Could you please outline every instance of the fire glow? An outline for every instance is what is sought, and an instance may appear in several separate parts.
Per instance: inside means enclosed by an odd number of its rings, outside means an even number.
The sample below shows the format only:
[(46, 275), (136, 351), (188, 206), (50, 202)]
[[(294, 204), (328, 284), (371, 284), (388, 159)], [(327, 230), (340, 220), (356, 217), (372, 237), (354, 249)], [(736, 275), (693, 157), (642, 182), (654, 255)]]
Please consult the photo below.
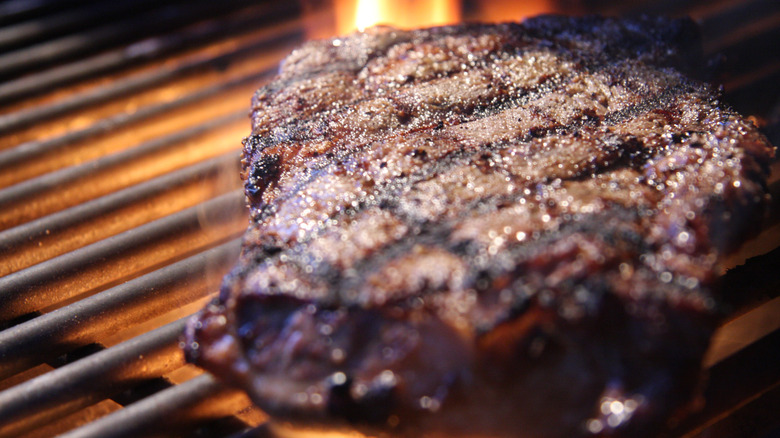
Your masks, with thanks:
[(521, 2), (498, 0), (483, 0), (464, 11), (462, 0), (337, 0), (334, 5), (338, 35), (344, 35), (356, 30), (362, 30), (377, 25), (388, 25), (405, 29), (454, 24), (464, 21), (498, 22), (503, 21), (519, 21), (536, 14), (556, 12), (555, 3), (551, 0), (529, 0)]
[(461, 10), (459, 1), (447, 0), (355, 0), (338, 2), (337, 11), (338, 33), (343, 34), (348, 33), (354, 30), (362, 30), (375, 25), (388, 25), (406, 29), (420, 27), (453, 24), (461, 21)]

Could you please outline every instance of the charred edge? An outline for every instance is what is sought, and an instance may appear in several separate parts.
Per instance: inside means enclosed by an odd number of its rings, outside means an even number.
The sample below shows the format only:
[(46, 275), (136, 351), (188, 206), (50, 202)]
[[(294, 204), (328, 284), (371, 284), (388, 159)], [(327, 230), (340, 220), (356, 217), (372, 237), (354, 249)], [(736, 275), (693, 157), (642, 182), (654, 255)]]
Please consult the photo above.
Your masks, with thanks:
[(268, 136), (252, 135), (242, 140), (242, 144), (245, 150), (250, 154), (255, 154), (263, 151), (268, 148), (279, 144), (280, 142)]
[(528, 19), (523, 24), (529, 36), (544, 40), (548, 40), (577, 54), (581, 49), (571, 43), (578, 40), (584, 40), (605, 45), (600, 52), (591, 56), (599, 56), (603, 59), (611, 59), (634, 56), (639, 57), (646, 54), (655, 54), (662, 65), (673, 65), (691, 73), (696, 73), (703, 63), (702, 58), (701, 36), (698, 25), (689, 18), (670, 19), (662, 17), (644, 16), (627, 19), (622, 17), (619, 22), (612, 18), (604, 18), (597, 15), (578, 17), (548, 15)]
[[(463, 25), (447, 26), (409, 31), (397, 29), (393, 30), (395, 37), (391, 44), (372, 50), (366, 54), (365, 58), (358, 59), (353, 62), (343, 61), (330, 63), (326, 66), (297, 73), (288, 78), (276, 80), (263, 88), (265, 94), (274, 94), (285, 88), (291, 87), (300, 82), (314, 78), (324, 74), (343, 72), (352, 73), (357, 73), (373, 60), (386, 54), (395, 47), (401, 44), (410, 43), (417, 45), (436, 41), (443, 36), (460, 35), (471, 32), (474, 36), (478, 36), (494, 26), (475, 23), (468, 23)], [(512, 39), (503, 46), (513, 48), (524, 42), (522, 31), (522, 26), (516, 23), (507, 23)], [(478, 60), (479, 64), (472, 65), (488, 64), (489, 61), (496, 59), (500, 53), (490, 53), (488, 58), (484, 60)], [(544, 41), (532, 41), (531, 43), (538, 44), (540, 48), (544, 45)], [(411, 82), (404, 84), (414, 86), (424, 82)], [(351, 106), (362, 101), (357, 100), (347, 104)], [(456, 73), (464, 70), (458, 70), (451, 73)]]
[(251, 172), (245, 184), (245, 192), (251, 203), (255, 203), (261, 200), (262, 195), (278, 178), (281, 169), (280, 165), (281, 157), (276, 154), (266, 154), (261, 156), (251, 165)]

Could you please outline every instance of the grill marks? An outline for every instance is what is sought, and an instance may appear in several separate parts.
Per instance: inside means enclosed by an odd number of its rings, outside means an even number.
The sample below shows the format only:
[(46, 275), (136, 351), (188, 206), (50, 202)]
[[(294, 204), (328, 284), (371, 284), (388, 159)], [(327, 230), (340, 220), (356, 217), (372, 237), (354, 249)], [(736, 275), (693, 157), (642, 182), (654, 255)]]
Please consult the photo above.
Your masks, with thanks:
[[(509, 119), (503, 122), (505, 126), (513, 123), (512, 116), (518, 119), (510, 129), (516, 130), (525, 126), (527, 131), (514, 132), (514, 139), (509, 134), (492, 142), (498, 143), (523, 142), (536, 138), (570, 133), (585, 125), (597, 125), (601, 116), (608, 116), (607, 124), (617, 123), (660, 103), (664, 99), (686, 91), (691, 87), (679, 84), (661, 92), (666, 84), (645, 83), (635, 88), (640, 91), (635, 98), (650, 97), (641, 105), (617, 99), (615, 103), (618, 107), (613, 113), (607, 114), (606, 109), (582, 108), (582, 114), (563, 114), (561, 118), (551, 120), (540, 111), (523, 107), (557, 92), (569, 91), (566, 86), (584, 87), (591, 84), (575, 84), (576, 80), (588, 81), (593, 73), (586, 71), (580, 71), (569, 75), (558, 75), (547, 77), (534, 88), (519, 90), (513, 94), (505, 93), (504, 98), (489, 100), (489, 104), (476, 110), (468, 117), (460, 115), (461, 121), (433, 121), (425, 126), (390, 133), (380, 141), (354, 144), (348, 142), (346, 147), (338, 145), (340, 141), (331, 138), (321, 143), (313, 141), (312, 149), (319, 147), (327, 148), (327, 153), (310, 152), (305, 142), (295, 153), (301, 164), (290, 176), (297, 183), (286, 186), (284, 182), (280, 183), (282, 194), (273, 204), (278, 204), (298, 196), (300, 191), (329, 173), (327, 169), (342, 165), (347, 159), (383, 144), (391, 144), (399, 138), (423, 134), (430, 139), (429, 131), (439, 140), (443, 131), (458, 133), (456, 129), (451, 129), (454, 125), (473, 126), (480, 121), (490, 124), (490, 130), (496, 131), (495, 117), (501, 117), (503, 112), (509, 112)], [(612, 65), (602, 71), (610, 78), (639, 74), (648, 77), (648, 71), (623, 70)], [(276, 209), (269, 203), (258, 217), (260, 219), (276, 213)], [(638, 79), (621, 86), (621, 91), (630, 89)], [(445, 118), (451, 109), (445, 109), (441, 113)], [(543, 106), (549, 103), (540, 101)]]
[[(605, 69), (610, 79), (623, 78), (641, 92), (648, 93), (648, 85), (633, 77), (630, 70), (622, 71), (607, 54), (589, 53), (585, 57), (567, 37), (539, 41), (528, 37), (515, 25), (509, 24), (485, 37), (482, 25), (468, 29), (462, 39), (447, 39), (441, 48), (441, 35), (450, 35), (448, 29), (423, 32), (419, 35), (379, 31), (375, 41), (359, 41), (357, 50), (347, 62), (343, 62), (342, 50), (335, 51), (329, 42), (316, 42), (309, 52), (302, 49), (287, 62), (278, 81), (259, 91), (254, 100), (253, 137), (262, 139), (248, 142), (245, 162), (250, 162), (270, 144), (283, 149), (296, 148), (286, 159), (297, 178), (304, 180), (287, 189), (281, 181), (282, 202), (298, 195), (298, 191), (325, 175), (321, 170), (340, 163), (342, 159), (371, 146), (375, 135), (366, 135), (365, 128), (372, 122), (361, 118), (379, 113), (396, 114), (389, 119), (375, 121), (378, 130), (374, 134), (404, 136), (411, 132), (464, 123), (493, 115), (501, 111), (525, 105), (550, 93), (579, 76), (587, 76)], [(493, 93), (466, 102), (480, 102), (462, 107), (458, 102), (473, 89), (479, 89), (479, 84), (468, 84), (449, 91), (460, 99), (443, 106), (434, 96), (426, 111), (419, 111), (419, 99), (413, 98), (428, 88), (441, 92), (441, 85), (464, 71), (481, 71), (488, 79), (483, 85), (493, 89)], [(390, 56), (395, 50), (407, 58), (414, 55), (429, 56), (432, 49), (440, 53), (448, 51), (449, 63), (437, 58), (441, 71), (418, 73), (409, 80), (411, 72), (421, 70), (412, 62), (407, 73), (392, 71), (392, 67), (402, 64)], [(612, 48), (630, 56), (647, 56), (648, 42), (639, 38), (633, 43), (643, 51), (632, 53), (632, 45)], [(351, 126), (339, 126), (339, 118), (356, 119)], [(321, 89), (327, 89), (325, 100), (320, 90), (310, 99), (300, 97)], [(545, 127), (536, 127), (529, 135), (544, 135)], [(269, 205), (259, 218), (275, 213), (275, 209)], [(390, 107), (382, 111), (367, 110), (375, 105)], [(531, 72), (530, 76), (510, 75), (516, 71)], [(315, 66), (328, 66), (325, 76)], [(408, 55), (408, 47), (423, 48)], [(290, 112), (273, 108), (279, 105), (288, 108)], [(299, 84), (315, 78), (309, 86)], [(615, 41), (601, 41), (606, 47)], [(325, 108), (315, 102), (327, 101)], [(262, 150), (251, 147), (263, 143)], [(393, 127), (388, 132), (378, 127)], [(524, 62), (534, 68), (522, 68)], [(590, 31), (578, 28), (575, 33)], [(572, 71), (578, 64), (581, 71)], [(393, 74), (385, 76), (389, 68)], [(285, 118), (294, 113), (294, 119)], [(374, 82), (381, 85), (366, 86)]]
[[(500, 132), (500, 139), (477, 144), (468, 135), (467, 124), (452, 128), (421, 132), (407, 140), (391, 137), (383, 143), (392, 147), (384, 150), (380, 144), (372, 144), (373, 148), (348, 151), (327, 161), (296, 190), (273, 204), (268, 204), (256, 218), (267, 226), (260, 229), (266, 232), (260, 235), (266, 246), (273, 248), (284, 247), (291, 239), (300, 243), (273, 256), (274, 263), (296, 263), (302, 275), (331, 279), (329, 283), (333, 289), (341, 289), (340, 273), (322, 261), (322, 257), (307, 255), (308, 243), (321, 237), (330, 228), (368, 209), (378, 208), (390, 211), (395, 218), (403, 218), (403, 231), (394, 238), (406, 241), (418, 239), (421, 222), (440, 220), (437, 214), (419, 214), (425, 206), (413, 205), (414, 199), (411, 195), (419, 185), (449, 172), (454, 179), (463, 179), (454, 168), (477, 169), (487, 178), (511, 180), (516, 186), (515, 194), (495, 193), (483, 196), (465, 186), (448, 208), (457, 207), (458, 203), (471, 201), (465, 211), (458, 214), (459, 218), (473, 215), (472, 210), (493, 211), (497, 205), (514, 203), (527, 195), (521, 190), (542, 180), (575, 179), (606, 171), (616, 164), (632, 164), (636, 156), (654, 152), (643, 151), (641, 143), (634, 137), (609, 133), (609, 125), (617, 126), (639, 115), (669, 104), (676, 97), (690, 90), (690, 85), (679, 83), (630, 105), (599, 117), (595, 116), (574, 118), (568, 125), (551, 125), (541, 130), (537, 123), (550, 120), (537, 116), (533, 109), (517, 108), (477, 120), (489, 124), (490, 135)], [(367, 171), (372, 166), (373, 173), (364, 180), (370, 185), (350, 199), (342, 199), (344, 207), (326, 214), (311, 205), (310, 198), (343, 195), (354, 189), (348, 176), (342, 190), (334, 189), (335, 183), (317, 185), (313, 183), (334, 175), (328, 169), (361, 168)], [(508, 135), (496, 129), (495, 117), (503, 117), (511, 123), (517, 120), (524, 120), (530, 128), (516, 128)], [(573, 150), (582, 154), (574, 168), (557, 169), (558, 154), (569, 153)], [(379, 260), (387, 261), (393, 259), (383, 252), (393, 253), (396, 244), (390, 243), (372, 253)], [(388, 167), (389, 155), (403, 156), (399, 169), (416, 168), (411, 174)], [(294, 235), (300, 229), (290, 225), (294, 218), (300, 218), (312, 224), (304, 235)], [(347, 265), (339, 269), (351, 268), (362, 275), (373, 271)], [(575, 143), (580, 145), (590, 143), (593, 147), (577, 149), (570, 147)], [(307, 208), (317, 216), (312, 218), (302, 214)], [(315, 267), (308, 275), (305, 266)], [(594, 156), (593, 152), (600, 150), (604, 153)], [(432, 233), (441, 237), (447, 232)], [(255, 166), (266, 162), (263, 157)], [(303, 191), (308, 187), (313, 188), (313, 192)], [(381, 261), (372, 263), (381, 267)], [(268, 241), (273, 235), (279, 238)], [(417, 162), (413, 167), (408, 161)], [(277, 157), (268, 153), (265, 157)], [(406, 190), (407, 196), (400, 196)]]
[[(562, 76), (542, 75), (538, 84), (523, 88), (505, 83), (496, 85), (496, 81), (488, 77), (483, 85), (498, 90), (492, 94), (476, 96), (472, 100), (465, 99), (444, 103), (439, 102), (439, 108), (425, 111), (416, 108), (415, 95), (418, 91), (419, 83), (403, 83), (399, 90), (385, 97), (357, 100), (338, 106), (336, 110), (326, 110), (307, 119), (305, 113), (286, 126), (274, 128), (273, 133), (265, 131), (253, 134), (247, 141), (245, 156), (254, 157), (261, 153), (273, 153), (277, 149), (286, 150), (291, 147), (295, 148), (293, 165), (299, 164), (292, 176), (294, 181), (278, 201), (282, 202), (298, 195), (300, 190), (327, 174), (326, 169), (339, 165), (346, 159), (382, 143), (391, 143), (394, 139), (421, 132), (438, 131), (454, 125), (466, 123), (486, 117), (507, 108), (519, 106), (537, 97), (550, 92), (562, 82)], [(431, 88), (437, 88), (437, 82), (448, 82), (449, 78), (427, 79)], [(350, 89), (360, 94), (362, 86), (356, 85)], [(491, 68), (485, 68), (482, 73), (489, 76)], [(367, 126), (376, 126), (371, 132), (365, 132)], [(346, 119), (353, 127), (342, 125)], [(526, 78), (527, 83), (533, 82), (533, 78)], [(438, 102), (432, 102), (429, 106), (435, 107)], [(429, 101), (435, 101), (436, 97), (429, 97)], [(413, 91), (405, 94), (407, 88)]]
[[(510, 266), (525, 242), (552, 241), (566, 233), (559, 229), (583, 204), (568, 209), (559, 207), (571, 192), (586, 205), (591, 202), (593, 218), (580, 218), (578, 222), (600, 226), (618, 209), (638, 206), (651, 210), (651, 205), (626, 204), (626, 199), (615, 199), (616, 205), (604, 206), (594, 200), (587, 201), (587, 194), (600, 192), (600, 185), (587, 181), (563, 187), (560, 182), (555, 193), (543, 193), (546, 201), (539, 203), (535, 186), (539, 181), (574, 180), (616, 170), (614, 166), (627, 165), (630, 172), (632, 163), (644, 163), (635, 156), (654, 152), (642, 150), (642, 144), (634, 137), (609, 133), (609, 125), (578, 117), (569, 125), (547, 130), (547, 136), (524, 136), (522, 148), (510, 140), (478, 144), (474, 149), (465, 149), (462, 143), (450, 137), (427, 138), (427, 133), (405, 148), (395, 143), (391, 152), (418, 162), (415, 166), (405, 164), (397, 167), (416, 169), (411, 173), (384, 179), (377, 173), (372, 180), (378, 186), (312, 227), (302, 239), (287, 236), (299, 243), (270, 257), (256, 276), (274, 277), (275, 273), (284, 272), (276, 284), (307, 284), (308, 297), (327, 306), (350, 305), (377, 305), (390, 301), (400, 301), (443, 290), (466, 290), (476, 288), (478, 281), (501, 276), (499, 266)], [(366, 212), (364, 222), (385, 214), (389, 230), (352, 258), (337, 257), (328, 261), (328, 253), (335, 243), (349, 237), (353, 246), (355, 232), (344, 227), (344, 223), (361, 220), (360, 215)], [(391, 264), (403, 262), (403, 255), (411, 253), (418, 263), (422, 253), (430, 254), (431, 263), (437, 264), (439, 279), (411, 278), (394, 293), (365, 293), (374, 284), (391, 277), (386, 271), (398, 270)], [(639, 115), (666, 105), (691, 88), (678, 84), (655, 95), (649, 96), (633, 105), (605, 115), (603, 119), (617, 126)], [(414, 202), (414, 194), (426, 181), (436, 188), (447, 187), (440, 195), (448, 205), (432, 209)], [(496, 181), (494, 192), (483, 193), (457, 184), (469, 172)], [(555, 157), (572, 152), (573, 146), (591, 143), (593, 147), (582, 149), (581, 165), (576, 168), (557, 169)], [(496, 216), (507, 216), (498, 246), (484, 229), (496, 225)], [(389, 156), (380, 149), (376, 156), (360, 157), (381, 170)], [(491, 327), (497, 323), (478, 313), (470, 324)], [(295, 215), (280, 209), (273, 217), (283, 224)], [(522, 200), (528, 201), (519, 217), (510, 210)], [(504, 193), (507, 179), (516, 185), (511, 193)], [(632, 190), (649, 192), (646, 185), (637, 182)], [(339, 193), (331, 186), (320, 188), (325, 193)], [(361, 167), (355, 162), (342, 161), (341, 166)], [(437, 149), (425, 149), (429, 142), (436, 142)], [(490, 267), (494, 274), (478, 279)], [(531, 217), (524, 213), (526, 209), (537, 210)], [(558, 219), (543, 223), (544, 215)], [(436, 198), (428, 193), (421, 197), (425, 200)], [(426, 270), (408, 269), (411, 274)], [(275, 292), (292, 292), (292, 287)], [(272, 246), (285, 246), (276, 240)], [(494, 259), (498, 253), (505, 262)], [(553, 147), (542, 145), (552, 140)], [(453, 147), (441, 147), (449, 141)], [(308, 202), (299, 194), (302, 204)], [(506, 315), (492, 315), (500, 319)], [(515, 154), (520, 149), (526, 154)]]
[[(389, 126), (396, 128), (385, 132), (376, 132), (385, 136), (380, 142), (391, 142), (396, 138), (419, 132), (438, 131), (450, 126), (467, 123), (489, 117), (502, 111), (524, 105), (533, 100), (552, 92), (576, 74), (569, 77), (560, 74), (540, 75), (538, 84), (509, 92), (506, 84), (494, 86), (501, 92), (484, 100), (474, 99), (481, 103), (470, 106), (460, 105), (456, 102), (438, 109), (438, 113), (430, 111), (413, 118), (412, 99), (408, 96), (355, 100), (346, 105), (339, 105), (336, 110), (326, 110), (302, 121), (298, 118), (292, 121), (290, 125), (275, 128), (274, 133), (254, 134), (245, 141), (245, 156), (253, 157), (261, 153), (274, 153), (265, 149), (276, 147), (280, 149), (296, 147), (295, 157), (304, 162), (302, 174), (296, 174), (298, 183), (286, 190), (286, 194), (277, 201), (282, 202), (298, 195), (300, 190), (327, 174), (322, 171), (339, 164), (346, 159), (376, 145), (372, 140), (375, 136), (365, 138), (365, 132), (360, 132), (358, 138), (339, 138), (337, 130), (327, 128), (330, 119), (357, 117), (364, 125), (367, 120), (360, 120), (364, 116), (373, 117), (377, 112), (369, 110), (373, 105), (393, 114), (392, 121), (386, 120), (368, 122), (385, 128)], [(418, 83), (403, 83), (404, 87), (417, 91)], [(429, 80), (430, 82), (447, 81), (447, 77)], [(449, 113), (449, 119), (440, 121), (439, 116), (446, 118)], [(485, 84), (493, 89), (494, 82)], [(535, 129), (538, 135), (545, 130)], [(252, 158), (247, 158), (244, 163), (252, 162)], [(429, 120), (436, 113), (439, 117)], [(359, 85), (353, 90), (360, 91)], [(272, 214), (271, 210), (263, 215)]]
[[(418, 132), (404, 139), (394, 136), (363, 149), (334, 156), (296, 187), (272, 204), (265, 204), (255, 219), (263, 230), (278, 235), (280, 240), (272, 245), (279, 246), (291, 239), (304, 242), (312, 239), (344, 215), (351, 215), (370, 207), (397, 204), (397, 198), (402, 191), (459, 167), (491, 167), (482, 173), (494, 178), (500, 173), (521, 187), (541, 180), (568, 179), (583, 177), (622, 163), (630, 164), (639, 155), (653, 151), (643, 151), (641, 145), (634, 137), (609, 133), (609, 125), (620, 123), (669, 101), (690, 88), (677, 85), (630, 106), (604, 115), (605, 124), (591, 117), (576, 118), (565, 126), (549, 124), (541, 130), (538, 125), (548, 120), (525, 108), (506, 111), (490, 118), (481, 119), (487, 126), (474, 128), (489, 135), (487, 139), (476, 139), (469, 134), (470, 123), (447, 129)], [(309, 224), (305, 235), (291, 235), (289, 223), (299, 218)], [(557, 169), (561, 153), (579, 153), (579, 158), (568, 157), (576, 164)], [(364, 186), (356, 185), (349, 173), (361, 175)], [(503, 132), (497, 126), (509, 126), (509, 132)], [(571, 145), (590, 145), (585, 147), (571, 149)], [(496, 122), (496, 117), (505, 118), (506, 122)], [(310, 208), (313, 199), (319, 208)], [(325, 183), (313, 184), (328, 177)], [(416, 169), (408, 175), (409, 168)], [(471, 197), (464, 194), (461, 199)]]
[[(606, 79), (614, 81), (616, 77), (626, 83), (620, 88), (638, 90), (638, 96), (654, 94), (666, 84), (657, 84), (654, 71), (634, 71), (637, 67), (591, 60), (574, 60), (546, 48), (541, 50), (532, 46), (519, 53), (489, 54), (486, 60), (469, 61), (470, 72), (478, 71), (486, 79), (480, 84), (474, 84), (471, 77), (449, 91), (459, 99), (448, 102), (440, 102), (447, 96), (428, 96), (427, 103), (419, 97), (427, 87), (441, 94), (442, 84), (451, 81), (459, 72), (438, 76), (417, 78), (412, 82), (403, 80), (394, 91), (391, 83), (385, 97), (365, 98), (365, 87), (358, 81), (347, 94), (364, 96), (345, 104), (338, 103), (320, 112), (311, 113), (317, 106), (305, 107), (297, 92), (296, 118), (286, 125), (268, 130), (264, 126), (272, 125), (273, 120), (252, 119), (258, 130), (245, 143), (245, 164), (261, 154), (274, 154), (279, 149), (288, 155), (285, 161), (291, 175), (282, 175), (277, 196), (268, 195), (259, 212), (255, 211), (255, 220), (261, 220), (278, 212), (277, 205), (300, 195), (300, 191), (329, 173), (328, 169), (342, 164), (344, 160), (382, 143), (392, 143), (395, 139), (418, 133), (436, 132), (458, 125), (469, 125), (530, 104), (554, 93), (571, 91), (572, 86), (587, 87), (594, 74), (604, 74)], [(497, 142), (522, 142), (537, 138), (568, 133), (586, 124), (597, 124), (605, 109), (584, 108), (580, 120), (540, 120), (541, 125), (532, 127), (515, 138), (503, 138)], [(609, 115), (616, 120), (605, 120), (607, 124), (617, 123), (640, 111), (644, 111), (657, 100), (683, 92), (679, 84), (651, 98), (641, 106), (616, 100), (615, 104), (628, 106)], [(481, 87), (497, 91), (464, 99), (463, 92)], [(539, 116), (531, 111), (517, 113), (518, 122)], [(636, 73), (655, 80), (656, 83), (645, 83), (635, 77)], [(247, 187), (249, 195), (260, 190), (250, 183)], [(534, 72), (530, 75), (508, 74), (517, 70)], [(597, 101), (604, 101), (607, 96), (598, 96)], [(341, 125), (346, 118), (351, 126)], [(279, 99), (266, 105), (280, 104)], [(534, 69), (524, 68), (532, 64)]]
[[(417, 74), (409, 81), (409, 74), (399, 74), (404, 78), (396, 83), (397, 73), (381, 76), (387, 70), (368, 65), (357, 75), (336, 69), (315, 83), (295, 87), (297, 74), (303, 82), (312, 77), (307, 71), (294, 71), (291, 78), (284, 78), (258, 92), (254, 99), (255, 113), (252, 124), (256, 127), (245, 151), (247, 162), (272, 144), (284, 148), (295, 145), (297, 157), (307, 164), (299, 166), (312, 175), (290, 190), (284, 199), (297, 195), (298, 189), (322, 176), (320, 170), (368, 147), (377, 136), (403, 136), (409, 133), (465, 123), (491, 116), (506, 110), (519, 107), (553, 92), (574, 79), (604, 70), (609, 72), (609, 77), (631, 76), (624, 72), (616, 74), (612, 60), (595, 60), (570, 53), (560, 44), (549, 47), (548, 43), (535, 40), (510, 41), (489, 44), (483, 58), (469, 52), (449, 63), (440, 63), (453, 69)], [(326, 89), (328, 107), (305, 104), (324, 100), (320, 89)], [(288, 113), (272, 108), (287, 105), (296, 118), (281, 119)], [(442, 86), (453, 81), (464, 75), (462, 86)], [(373, 80), (385, 87), (378, 90), (364, 84)], [(291, 95), (275, 92), (286, 89), (277, 82), (288, 85)], [(402, 42), (387, 51), (408, 47)], [(474, 82), (473, 75), (476, 71), (483, 80)], [(376, 114), (385, 115), (382, 120), (370, 120)], [(352, 126), (342, 126), (342, 119), (350, 121)], [(313, 91), (312, 99), (300, 97)], [(358, 79), (368, 73), (375, 73), (367, 79)], [(373, 125), (377, 128), (367, 133), (365, 128)], [(411, 71), (417, 71), (419, 66), (413, 63)], [(448, 97), (456, 95), (459, 99), (447, 101)], [(426, 38), (422, 38), (413, 44), (417, 46)], [(536, 129), (537, 135), (545, 131)], [(426, 54), (431, 50), (420, 50)]]

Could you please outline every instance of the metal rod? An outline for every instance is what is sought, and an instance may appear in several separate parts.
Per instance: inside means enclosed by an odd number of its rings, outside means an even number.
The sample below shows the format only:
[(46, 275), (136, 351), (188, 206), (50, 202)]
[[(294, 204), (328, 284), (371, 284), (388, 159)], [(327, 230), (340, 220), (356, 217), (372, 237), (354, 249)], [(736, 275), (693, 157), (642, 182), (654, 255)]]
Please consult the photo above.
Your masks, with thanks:
[[(19, 252), (52, 237), (61, 238), (61, 232), (79, 226), (115, 213), (131, 205), (150, 201), (191, 184), (199, 183), (218, 177), (228, 171), (238, 175), (239, 162), (237, 153), (227, 153), (135, 185), (54, 213), (0, 232), (0, 263), (5, 263), (5, 269), (0, 268), (5, 275), (43, 260), (34, 258), (32, 263), (22, 264), (27, 262), (19, 260)], [(128, 221), (125, 216), (123, 223)], [(40, 253), (40, 248), (34, 249)]]
[(265, 423), (261, 425), (256, 427), (246, 429), (237, 433), (229, 435), (229, 436), (225, 438), (279, 438), (278, 434), (275, 434), (268, 423)]
[(777, 421), (778, 407), (780, 407), (780, 384), (775, 384), (766, 391), (738, 405), (734, 406), (722, 415), (707, 422), (685, 434), (684, 437), (729, 438), (739, 437), (776, 438), (780, 435), (780, 426)]
[(159, 315), (208, 295), (219, 283), (223, 274), (235, 260), (240, 247), (240, 240), (236, 239), (221, 245), (71, 304), (0, 332), (0, 378), (7, 377), (79, 346), (98, 341), (102, 337)]
[(112, 19), (121, 14), (126, 14), (140, 7), (144, 7), (153, 2), (153, 0), (118, 0), (108, 3), (100, 3), (66, 9), (54, 15), (46, 16), (0, 28), (0, 50), (6, 50), (11, 47), (18, 46), (34, 41), (39, 41), (45, 37), (72, 30), (81, 27), (82, 29), (98, 23), (105, 23), (108, 19)]
[(209, 374), (204, 374), (172, 388), (168, 388), (142, 400), (94, 421), (82, 427), (63, 434), (60, 438), (85, 438), (89, 437), (112, 438), (145, 436), (152, 430), (159, 432), (161, 427), (169, 426), (178, 419), (187, 415), (187, 410), (193, 410), (198, 406), (208, 402), (216, 408), (222, 407), (222, 415), (228, 415), (241, 409), (241, 404), (248, 405), (248, 400), (234, 390), (227, 389)]
[(743, 29), (749, 29), (756, 22), (774, 14), (780, 12), (780, 8), (775, 0), (752, 0), (737, 3), (729, 6), (713, 14), (703, 18), (701, 25), (704, 40), (715, 40), (719, 39), (724, 35)]
[(0, 436), (18, 435), (54, 419), (61, 417), (132, 387), (144, 380), (161, 376), (183, 365), (184, 360), (177, 343), (186, 322), (184, 318), (59, 368), (0, 392), (0, 424), (4, 425), (0, 431)]
[[(266, 23), (270, 20), (281, 20), (296, 10), (288, 4), (275, 4), (271, 7), (263, 5), (242, 10), (224, 19), (216, 19), (195, 27), (164, 35), (145, 39), (124, 47), (23, 76), (0, 84), (0, 101), (11, 101), (34, 94), (50, 90), (54, 87), (109, 71), (132, 65), (141, 61), (150, 60), (195, 44), (213, 41)], [(54, 104), (21, 111), (0, 117), (0, 133), (18, 129), (32, 123), (66, 113), (74, 109), (91, 105), (169, 81), (200, 69), (219, 67), (239, 56), (245, 56), (250, 50), (266, 47), (262, 43), (271, 44), (278, 43), (284, 39), (298, 39), (302, 33), (300, 23), (288, 24), (289, 30), (274, 26), (271, 32), (263, 32), (260, 41), (255, 40), (249, 44), (229, 52), (209, 58), (195, 60), (173, 67), (164, 67), (136, 77), (112, 83), (88, 92), (74, 95)]]
[[(707, 402), (702, 410), (685, 419), (675, 430), (674, 436), (681, 436), (700, 425), (706, 425), (727, 413), (731, 407), (738, 406), (778, 384), (777, 373), (780, 368), (780, 330), (775, 331), (713, 366), (709, 370), (708, 386), (705, 390), (704, 396)], [(739, 382), (734, 382), (737, 377)]]
[(155, 138), (123, 151), (103, 156), (92, 161), (51, 172), (42, 175), (13, 185), (0, 190), (0, 207), (6, 207), (14, 202), (25, 201), (35, 194), (50, 190), (58, 190), (65, 184), (105, 169), (120, 168), (127, 163), (140, 157), (154, 153), (164, 149), (174, 147), (188, 140), (195, 138), (215, 129), (246, 118), (246, 110), (240, 110), (173, 133), (165, 136)]
[(8, 23), (26, 19), (35, 16), (43, 16), (52, 9), (72, 6), (82, 2), (50, 0), (11, 0), (0, 4), (0, 23)]
[[(123, 264), (120, 260), (123, 254), (146, 250), (162, 243), (170, 244), (182, 235), (197, 233), (201, 228), (202, 221), (208, 221), (212, 229), (221, 223), (227, 225), (225, 230), (220, 230), (217, 237), (224, 233), (233, 234), (240, 231), (245, 225), (245, 212), (243, 192), (234, 191), (199, 205), (138, 227), (0, 278), (0, 322), (6, 322), (11, 319), (55, 304), (111, 281), (117, 281), (124, 275), (152, 262), (154, 260), (131, 260)], [(102, 276), (98, 280), (74, 282), (73, 278), (88, 269), (95, 270)], [(169, 249), (166, 254), (157, 257), (172, 257), (177, 254)], [(59, 287), (63, 284), (75, 283), (69, 288)], [(212, 234), (218, 231), (209, 230)]]
[(6, 78), (13, 74), (26, 71), (71, 57), (83, 55), (111, 45), (130, 41), (139, 37), (181, 26), (188, 24), (199, 18), (219, 13), (232, 6), (246, 4), (246, 0), (224, 0), (217, 3), (209, 1), (200, 1), (174, 5), (166, 5), (120, 21), (96, 27), (78, 34), (70, 35), (0, 55), (0, 77)]
[(190, 182), (203, 179), (209, 174), (235, 168), (238, 173), (238, 153), (231, 152), (163, 175), (101, 197), (52, 214), (30, 222), (0, 232), (0, 250), (9, 251), (34, 239), (47, 233), (54, 233), (61, 229), (66, 228), (75, 224), (87, 222), (92, 218), (107, 214), (112, 211), (132, 203), (149, 198), (159, 193)]
[(124, 113), (100, 120), (84, 129), (70, 132), (61, 136), (46, 140), (29, 142), (4, 151), (0, 151), (0, 172), (6, 171), (16, 165), (26, 160), (33, 160), (42, 154), (53, 153), (57, 150), (71, 144), (115, 130), (121, 127), (136, 123), (219, 94), (232, 88), (256, 82), (268, 77), (272, 73), (271, 69), (238, 78), (203, 89), (170, 102), (153, 105), (142, 108), (132, 113)]

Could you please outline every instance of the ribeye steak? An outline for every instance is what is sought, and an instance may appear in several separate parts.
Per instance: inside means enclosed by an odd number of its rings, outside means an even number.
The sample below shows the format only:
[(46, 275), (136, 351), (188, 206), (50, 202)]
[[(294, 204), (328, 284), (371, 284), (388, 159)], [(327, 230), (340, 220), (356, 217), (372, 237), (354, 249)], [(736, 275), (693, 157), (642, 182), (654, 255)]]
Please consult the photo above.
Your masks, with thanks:
[(238, 265), (226, 278), (219, 297), (190, 322), (187, 332), (187, 358), (242, 389), (272, 417), (296, 424), (412, 436), (485, 436), (556, 437), (652, 434), (688, 403), (699, 382), (701, 361), (718, 316), (716, 285), (720, 260), (754, 229), (765, 202), (765, 180), (773, 149), (753, 125), (721, 103), (712, 87), (692, 79), (701, 65), (696, 27), (688, 20), (540, 17), (517, 24), (472, 24), (407, 31), (381, 27), (330, 40), (308, 42), (285, 59), (278, 77), (255, 93), (252, 110), (252, 134), (245, 141), (243, 167), (251, 218)]

